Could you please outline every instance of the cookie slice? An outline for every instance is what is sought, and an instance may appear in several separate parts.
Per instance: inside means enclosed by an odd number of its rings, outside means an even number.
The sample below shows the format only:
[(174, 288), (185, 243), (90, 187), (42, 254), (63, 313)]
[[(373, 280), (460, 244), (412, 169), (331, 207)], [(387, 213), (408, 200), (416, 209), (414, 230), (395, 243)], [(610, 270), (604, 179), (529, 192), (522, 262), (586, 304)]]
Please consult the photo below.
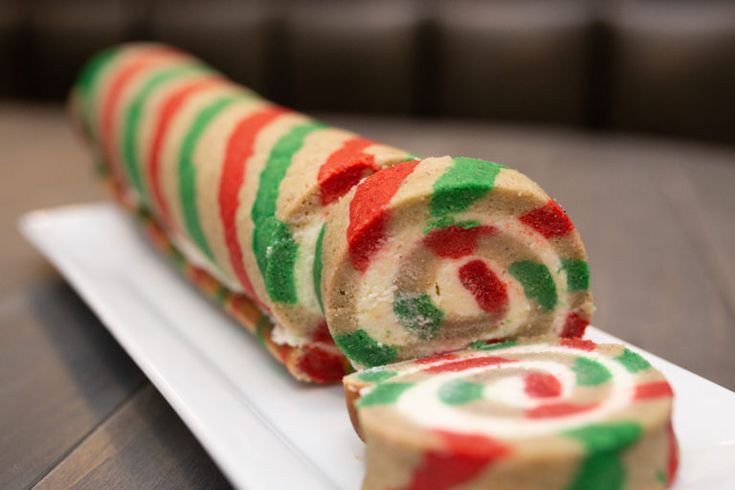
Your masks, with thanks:
[(331, 211), (323, 243), (321, 289), (327, 323), (336, 342), (356, 368), (363, 368), (465, 348), (473, 341), (544, 335), (578, 337), (583, 333), (593, 309), (589, 285), (589, 269), (583, 244), (569, 216), (534, 181), (517, 171), (483, 160), (447, 156), (403, 163), (369, 176)]
[(594, 343), (585, 339), (543, 339), (495, 344), (479, 343), (469, 350), (368, 369), (345, 377), (344, 386), (353, 422), (367, 444), (365, 489), (483, 489), (542, 490), (569, 489), (645, 489), (666, 488), (675, 478), (678, 455), (671, 423), (672, 391), (666, 379), (641, 356), (621, 345)]

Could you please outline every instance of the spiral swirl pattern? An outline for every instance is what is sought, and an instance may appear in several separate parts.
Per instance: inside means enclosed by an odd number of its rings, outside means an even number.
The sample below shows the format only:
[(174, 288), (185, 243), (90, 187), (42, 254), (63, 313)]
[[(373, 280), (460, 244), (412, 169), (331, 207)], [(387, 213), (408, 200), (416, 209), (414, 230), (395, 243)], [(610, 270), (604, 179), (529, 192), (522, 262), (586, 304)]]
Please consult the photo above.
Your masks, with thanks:
[[(365, 488), (451, 488), (455, 485), (474, 485), (478, 488), (510, 488), (508, 482), (518, 479), (518, 488), (600, 488), (662, 488), (672, 481), (676, 468), (676, 448), (670, 424), (672, 390), (661, 374), (639, 355), (621, 345), (600, 345), (581, 339), (544, 340), (476, 345), (475, 349), (365, 370), (345, 379), (346, 390), (356, 408), (360, 429), (368, 442), (368, 469)], [(415, 461), (408, 467), (386, 469), (391, 461)], [(424, 481), (445, 481), (445, 486), (421, 487)], [(382, 469), (371, 474), (371, 467)]]
[(564, 211), (532, 181), (519, 172), (478, 159), (443, 157), (403, 163), (368, 177), (332, 211), (326, 230), (322, 288), (327, 322), (335, 339), (355, 366), (370, 366), (464, 348), (472, 341), (547, 334), (574, 337), (582, 334), (592, 312), (588, 268), (584, 247), (572, 223)]

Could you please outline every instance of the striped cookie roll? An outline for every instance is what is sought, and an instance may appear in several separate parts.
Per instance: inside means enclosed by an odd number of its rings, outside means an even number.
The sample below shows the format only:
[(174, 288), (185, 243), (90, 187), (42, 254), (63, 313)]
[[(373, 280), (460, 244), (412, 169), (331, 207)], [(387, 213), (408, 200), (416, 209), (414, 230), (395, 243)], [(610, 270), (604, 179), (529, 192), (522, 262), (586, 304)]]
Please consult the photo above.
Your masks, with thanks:
[(267, 321), (255, 315), (240, 315), (254, 331), (258, 323), (266, 336), (296, 378), (323, 382), (339, 380), (347, 368), (344, 358), (331, 341), (319, 303), (320, 290), (314, 285), (314, 256), (318, 237), (329, 207), (366, 174), (412, 158), (409, 154), (323, 123), (274, 104), (227, 80), (197, 59), (166, 45), (134, 44), (112, 48), (95, 57), (84, 69), (71, 96), (71, 109), (119, 197), (127, 206), (144, 211), (167, 243), (163, 248), (177, 250), (207, 283), (217, 282), (227, 294), (252, 300), (266, 315)]
[(463, 348), (473, 342), (542, 334), (581, 336), (592, 310), (585, 250), (568, 216), (537, 185), (518, 172), (482, 160), (445, 157), (418, 161), (408, 153), (332, 127), (274, 104), (233, 83), (189, 55), (164, 45), (134, 44), (113, 48), (95, 57), (83, 71), (71, 96), (71, 109), (120, 202), (137, 211), (161, 248), (179, 258), (185, 274), (259, 337), (298, 379), (326, 382), (338, 380), (349, 368), (344, 353), (357, 368)]

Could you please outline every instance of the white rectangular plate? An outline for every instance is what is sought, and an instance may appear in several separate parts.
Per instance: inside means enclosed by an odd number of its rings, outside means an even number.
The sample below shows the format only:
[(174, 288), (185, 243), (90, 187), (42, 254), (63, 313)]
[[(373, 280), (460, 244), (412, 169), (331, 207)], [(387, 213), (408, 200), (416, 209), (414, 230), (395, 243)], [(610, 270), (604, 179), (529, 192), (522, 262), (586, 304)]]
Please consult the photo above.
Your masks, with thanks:
[[(351, 490), (359, 488), (363, 473), (363, 447), (350, 426), (340, 386), (320, 387), (297, 383), (264, 351), (255, 339), (185, 282), (145, 239), (128, 216), (110, 204), (88, 204), (34, 212), (22, 217), (21, 228), (28, 239), (60, 270), (181, 417), (235, 486), (250, 489), (294, 488), (323, 490), (332, 488)], [(674, 423), (681, 447), (681, 467), (675, 490), (735, 489), (735, 393), (671, 363), (634, 347), (667, 375), (676, 393)], [(587, 337), (597, 341), (622, 342), (613, 336), (591, 327)]]

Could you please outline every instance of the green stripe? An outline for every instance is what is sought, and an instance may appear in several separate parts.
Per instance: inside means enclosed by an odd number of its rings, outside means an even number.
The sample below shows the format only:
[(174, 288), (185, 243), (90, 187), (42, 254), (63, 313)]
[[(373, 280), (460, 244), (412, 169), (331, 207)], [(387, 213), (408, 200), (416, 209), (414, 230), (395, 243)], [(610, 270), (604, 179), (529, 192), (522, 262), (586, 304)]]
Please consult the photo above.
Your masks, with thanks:
[(324, 312), (321, 290), (321, 281), (323, 266), (323, 261), (322, 257), (323, 249), (323, 241), (326, 228), (326, 223), (321, 229), (317, 240), (315, 253), (315, 257), (313, 269), (313, 279), (314, 287), (321, 311)]
[(573, 371), (575, 372), (577, 384), (583, 386), (596, 386), (604, 383), (608, 381), (612, 378), (612, 375), (607, 368), (597, 361), (584, 357), (580, 357), (575, 360), (573, 367)]
[(77, 79), (76, 84), (77, 87), (84, 92), (87, 93), (93, 90), (96, 79), (103, 68), (112, 57), (119, 52), (119, 47), (112, 47), (104, 50), (94, 55), (83, 67)]
[(544, 310), (550, 310), (554, 308), (557, 302), (557, 291), (551, 274), (546, 266), (542, 264), (528, 260), (514, 262), (509, 268), (509, 272), (522, 284), (526, 297), (536, 300)]
[(218, 284), (215, 292), (214, 297), (215, 302), (219, 305), (224, 305), (224, 304), (228, 297), (229, 292), (228, 292), (227, 288), (222, 285), (223, 284)]
[(293, 156), (301, 149), (307, 136), (316, 130), (325, 127), (322, 123), (310, 122), (295, 127), (275, 144), (261, 173), (259, 186), (252, 210), (253, 221), (257, 222), (266, 217), (275, 216), (280, 184), (291, 165)]
[(590, 275), (589, 266), (586, 261), (577, 259), (562, 259), (562, 269), (566, 271), (567, 279), (567, 288), (571, 291), (587, 290), (589, 286)]
[(169, 252), (176, 267), (183, 270), (187, 266), (187, 262), (185, 258), (181, 252), (175, 247), (171, 246)]
[(565, 432), (564, 435), (575, 439), (585, 446), (588, 455), (582, 462), (568, 490), (584, 490), (588, 489), (611, 490), (619, 490), (625, 488), (627, 477), (625, 467), (621, 459), (622, 452), (640, 439), (642, 432), (641, 428), (638, 424), (630, 422), (617, 422), (608, 424), (596, 424)]
[(639, 371), (645, 370), (651, 367), (650, 363), (644, 358), (637, 353), (626, 348), (625, 347), (623, 353), (617, 357), (615, 359), (622, 364), (630, 372), (635, 373)]
[(393, 306), (393, 310), (396, 315), (399, 322), (403, 327), (423, 340), (432, 339), (436, 334), (440, 327), (444, 317), (444, 312), (435, 306), (430, 296), (425, 293), (419, 294), (398, 292), (395, 297)]
[(269, 337), (271, 332), (273, 328), (272, 324), (266, 315), (262, 315), (264, 316), (259, 317), (256, 323), (255, 329), (256, 331), (256, 336), (261, 345), (267, 348), (267, 343), (266, 338)]
[(256, 224), (253, 234), (253, 249), (258, 251), (261, 259), (259, 264), (267, 293), (274, 302), (293, 304), (297, 303), (298, 297), (294, 271), (299, 247), (293, 238), (287, 225), (274, 217), (268, 217)]
[(294, 277), (294, 269), (298, 247), (287, 225), (275, 217), (280, 185), (290, 167), (293, 157), (303, 146), (306, 137), (314, 131), (324, 127), (322, 123), (311, 122), (295, 127), (275, 144), (261, 173), (258, 190), (250, 213), (254, 224), (253, 239), (253, 251), (269, 297), (276, 302), (292, 304), (297, 303), (297, 292)]
[(359, 329), (352, 332), (344, 334), (339, 334), (334, 336), (335, 343), (344, 353), (348, 358), (364, 366), (370, 367), (387, 364), (393, 361), (397, 355), (397, 351), (393, 347), (378, 342), (374, 339), (363, 329)]
[(450, 216), (446, 215), (441, 217), (434, 219), (428, 221), (423, 230), (424, 234), (428, 234), (435, 230), (447, 228), (453, 226), (464, 229), (472, 229), (481, 226), (480, 222), (476, 220), (468, 220), (456, 221)]
[(378, 385), (368, 393), (360, 398), (356, 405), (360, 408), (377, 405), (382, 405), (395, 403), (405, 391), (413, 385), (409, 383), (385, 383)]
[(482, 384), (460, 380), (454, 380), (445, 383), (440, 386), (438, 392), (439, 397), (442, 402), (448, 405), (462, 405), (482, 399), (484, 387)]
[(456, 157), (452, 166), (439, 177), (434, 184), (430, 205), (431, 216), (441, 216), (451, 213), (461, 212), (468, 208), (471, 204), (480, 199), (492, 190), (497, 176), (503, 167), (499, 164), (477, 159), (462, 157)]
[(196, 185), (196, 170), (193, 158), (197, 143), (208, 126), (216, 116), (236, 101), (237, 97), (229, 95), (218, 98), (199, 112), (183, 140), (179, 162), (179, 185), (180, 199), (184, 215), (186, 228), (191, 238), (203, 253), (212, 260), (214, 260), (213, 254), (205, 237), (198, 215)]
[(99, 76), (104, 69), (120, 51), (120, 47), (113, 47), (102, 51), (92, 57), (92, 59), (85, 64), (76, 82), (76, 87), (79, 91), (81, 96), (81, 115), (86, 133), (89, 138), (93, 137), (93, 129), (94, 103), (93, 105), (94, 94), (98, 88), (97, 84)]
[(587, 452), (592, 454), (617, 450), (624, 449), (638, 441), (642, 433), (640, 425), (634, 422), (614, 422), (603, 424), (591, 424), (577, 429), (573, 429), (563, 432), (565, 436), (575, 439), (584, 445)]
[(621, 490), (625, 488), (626, 475), (625, 466), (617, 454), (599, 454), (590, 456), (583, 460), (576, 473), (571, 485), (567, 487), (567, 490)]
[(134, 186), (146, 204), (150, 203), (148, 192), (144, 185), (141, 175), (141, 166), (138, 153), (139, 148), (138, 133), (145, 105), (152, 93), (164, 84), (176, 79), (199, 73), (210, 71), (201, 64), (184, 64), (159, 71), (153, 74), (137, 91), (130, 104), (124, 119), (123, 137), (122, 146), (123, 161), (129, 177)]
[(397, 375), (398, 373), (395, 371), (386, 370), (378, 368), (379, 369), (371, 369), (363, 371), (358, 374), (358, 378), (363, 381), (374, 383), (380, 383)]

